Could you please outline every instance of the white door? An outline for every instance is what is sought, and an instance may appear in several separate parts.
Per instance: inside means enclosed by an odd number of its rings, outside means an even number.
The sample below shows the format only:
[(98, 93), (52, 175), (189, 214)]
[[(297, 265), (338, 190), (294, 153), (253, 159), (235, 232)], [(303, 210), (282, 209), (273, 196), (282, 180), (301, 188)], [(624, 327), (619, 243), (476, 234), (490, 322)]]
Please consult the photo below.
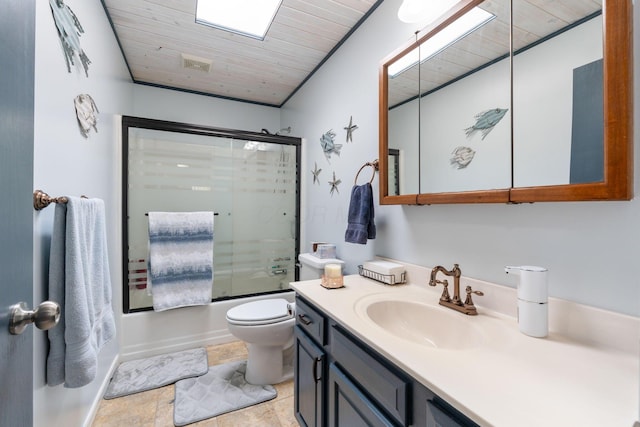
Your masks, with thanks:
[(21, 335), (10, 335), (9, 330), (9, 310), (12, 305), (23, 301), (32, 309), (33, 283), (33, 209), (32, 205), (33, 179), (33, 132), (35, 12), (35, 0), (0, 0), (0, 262), (0, 426), (27, 427), (33, 425), (33, 326), (29, 326)]

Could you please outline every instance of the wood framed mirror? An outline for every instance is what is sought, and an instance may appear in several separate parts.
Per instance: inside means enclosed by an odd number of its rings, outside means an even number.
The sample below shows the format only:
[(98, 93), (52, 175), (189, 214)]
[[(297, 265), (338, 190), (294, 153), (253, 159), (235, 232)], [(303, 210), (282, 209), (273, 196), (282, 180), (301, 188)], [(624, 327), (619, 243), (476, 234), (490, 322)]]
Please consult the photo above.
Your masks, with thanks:
[[(444, 15), (416, 34), (416, 40), (401, 47), (384, 59), (379, 69), (380, 113), (380, 204), (513, 203), (549, 201), (629, 200), (633, 197), (633, 111), (632, 6), (630, 1), (579, 1), (545, 2), (541, 0), (462, 0)], [(430, 43), (455, 23), (479, 9), (492, 14), (489, 19), (434, 54)], [(540, 60), (540, 55), (559, 49), (560, 43), (571, 46), (571, 51), (590, 51), (569, 61), (565, 52), (560, 55), (563, 59)], [(449, 101), (452, 105), (431, 105), (436, 98)], [(594, 128), (583, 125), (598, 122), (594, 117), (602, 117), (602, 123)], [(394, 167), (392, 174), (402, 185), (394, 187), (389, 167)], [(477, 92), (477, 88), (489, 89), (491, 96)], [(456, 98), (456, 87), (467, 97)], [(583, 173), (588, 162), (596, 166)], [(448, 131), (437, 131), (444, 124), (450, 127)], [(588, 28), (591, 32), (590, 40), (583, 34)], [(476, 100), (489, 99), (485, 107)], [(577, 108), (590, 103), (595, 108)], [(491, 78), (481, 79), (491, 71)], [(567, 93), (560, 102), (560, 93)], [(601, 80), (601, 91), (596, 90)]]

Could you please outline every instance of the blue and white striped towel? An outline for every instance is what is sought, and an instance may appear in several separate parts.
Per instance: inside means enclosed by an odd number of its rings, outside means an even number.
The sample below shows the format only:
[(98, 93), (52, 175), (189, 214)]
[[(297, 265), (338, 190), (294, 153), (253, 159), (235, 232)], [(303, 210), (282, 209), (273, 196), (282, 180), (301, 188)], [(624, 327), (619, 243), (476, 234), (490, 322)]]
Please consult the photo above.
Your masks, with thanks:
[(214, 212), (149, 212), (149, 239), (148, 280), (153, 298), (154, 311), (161, 311), (180, 307), (209, 304), (212, 298), (213, 270)]

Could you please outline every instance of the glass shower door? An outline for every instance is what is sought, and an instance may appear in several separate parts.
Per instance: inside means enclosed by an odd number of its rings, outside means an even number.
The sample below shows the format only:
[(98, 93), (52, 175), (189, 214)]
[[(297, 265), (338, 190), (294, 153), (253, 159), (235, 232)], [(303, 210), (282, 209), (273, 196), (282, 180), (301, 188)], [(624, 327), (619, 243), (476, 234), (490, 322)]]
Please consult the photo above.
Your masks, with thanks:
[(124, 176), (126, 187), (124, 204), (126, 209), (125, 242), (126, 260), (125, 271), (125, 311), (148, 310), (152, 305), (152, 298), (147, 287), (146, 269), (148, 246), (148, 211), (172, 212), (214, 211), (214, 275), (212, 300), (275, 292), (286, 290), (290, 281), (296, 280), (295, 263), (299, 245), (299, 138), (278, 137), (276, 142), (180, 132), (136, 127), (127, 127), (126, 158)]

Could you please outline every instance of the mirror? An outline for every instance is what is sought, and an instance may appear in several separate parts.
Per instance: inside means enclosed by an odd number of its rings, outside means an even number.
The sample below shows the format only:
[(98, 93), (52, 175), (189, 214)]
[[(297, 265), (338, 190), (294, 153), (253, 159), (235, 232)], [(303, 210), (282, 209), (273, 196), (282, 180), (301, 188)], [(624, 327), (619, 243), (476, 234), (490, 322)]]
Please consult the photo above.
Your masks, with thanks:
[(550, 2), (542, 9), (531, 10), (535, 6), (525, 0), (513, 0), (514, 15), (513, 32), (513, 108), (516, 112), (513, 123), (514, 145), (514, 187), (545, 186), (549, 185), (596, 182), (603, 181), (604, 163), (603, 154), (604, 130), (603, 126), (602, 23), (601, 3), (597, 2), (580, 2), (579, 7), (569, 8), (560, 2)]
[(417, 44), (411, 44), (408, 48), (403, 50), (398, 54), (398, 58), (389, 66), (388, 74), (385, 80), (388, 89), (380, 93), (388, 99), (385, 108), (385, 115), (388, 119), (388, 146), (385, 158), (388, 162), (388, 166), (384, 169), (388, 172), (388, 186), (389, 194), (394, 196), (412, 194), (416, 194), (420, 192), (418, 177), (420, 173), (419, 140), (419, 68), (418, 61), (419, 53)]
[[(380, 68), (380, 114), (381, 204), (471, 203), (600, 200), (629, 200), (632, 196), (633, 167), (632, 150), (632, 114), (631, 5), (628, 1), (604, 3), (604, 12), (598, 0), (588, 2), (573, 0), (550, 2), (535, 0), (464, 0), (418, 34), (416, 40), (386, 58)], [(404, 189), (419, 188), (415, 194), (401, 191), (396, 194), (389, 183), (388, 153), (410, 138), (400, 138), (390, 130), (401, 125), (419, 132), (417, 173), (404, 169), (401, 156), (398, 175), (413, 184)], [(421, 120), (412, 123), (411, 119), (395, 113), (401, 111), (390, 102), (395, 97), (391, 72), (400, 59), (417, 48), (420, 54), (418, 103), (407, 94), (403, 106), (414, 118), (417, 110)], [(435, 54), (428, 45), (477, 8), (494, 16)], [(412, 152), (412, 147), (404, 146), (399, 151)]]
[(509, 29), (510, 15), (510, 0), (493, 0), (471, 8), (433, 36), (420, 43), (420, 185), (421, 193), (463, 192), (468, 191), (506, 189), (511, 186), (511, 160), (510, 55)]

